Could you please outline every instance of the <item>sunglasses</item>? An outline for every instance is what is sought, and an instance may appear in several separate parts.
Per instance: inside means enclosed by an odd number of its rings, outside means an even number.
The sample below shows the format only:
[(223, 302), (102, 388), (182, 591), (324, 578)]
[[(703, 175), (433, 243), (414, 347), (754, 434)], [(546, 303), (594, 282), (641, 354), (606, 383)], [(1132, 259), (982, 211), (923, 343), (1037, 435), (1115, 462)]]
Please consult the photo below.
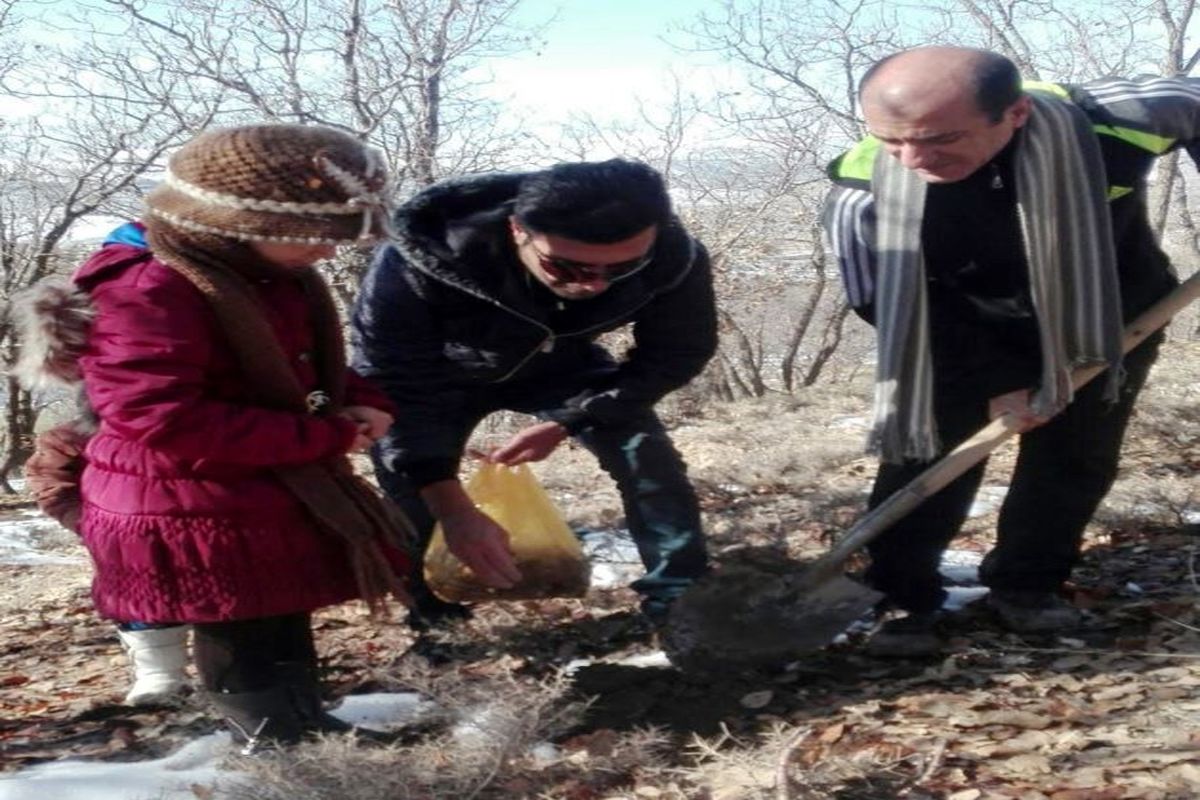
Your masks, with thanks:
[(602, 265), (585, 263), (550, 255), (541, 251), (530, 238), (527, 243), (537, 257), (541, 268), (556, 281), (566, 283), (583, 283), (600, 280), (610, 283), (624, 279), (645, 268), (654, 258), (653, 246), (643, 255), (634, 259)]

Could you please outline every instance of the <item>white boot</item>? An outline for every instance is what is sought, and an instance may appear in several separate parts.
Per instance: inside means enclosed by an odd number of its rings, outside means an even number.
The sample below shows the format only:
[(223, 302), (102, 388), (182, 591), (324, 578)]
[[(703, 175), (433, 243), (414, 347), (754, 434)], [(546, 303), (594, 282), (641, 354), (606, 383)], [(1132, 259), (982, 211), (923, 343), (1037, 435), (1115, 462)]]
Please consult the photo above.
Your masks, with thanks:
[(125, 698), (126, 705), (148, 705), (174, 701), (189, 684), (185, 669), (188, 660), (187, 651), (188, 625), (179, 625), (166, 628), (126, 631), (117, 630), (123, 645), (129, 654), (134, 670), (134, 683)]

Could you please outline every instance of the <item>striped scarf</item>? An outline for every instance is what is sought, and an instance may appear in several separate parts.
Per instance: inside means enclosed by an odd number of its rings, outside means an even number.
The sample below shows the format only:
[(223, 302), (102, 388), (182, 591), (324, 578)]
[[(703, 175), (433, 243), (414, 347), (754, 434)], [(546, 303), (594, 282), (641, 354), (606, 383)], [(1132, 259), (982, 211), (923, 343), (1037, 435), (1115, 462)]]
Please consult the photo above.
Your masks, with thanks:
[[(1049, 97), (1030, 94), (1034, 108), (1020, 135), (1015, 161), (1017, 203), (1030, 279), (1030, 292), (1037, 317), (1043, 366), (1040, 384), (1031, 401), (1034, 413), (1051, 417), (1072, 400), (1071, 372), (1077, 368), (1099, 364), (1109, 365), (1107, 395), (1115, 398), (1120, 379), (1122, 317), (1103, 159), (1089, 118), (1073, 104)], [(872, 183), (877, 221), (878, 284), (876, 288), (877, 372), (870, 448), (886, 461), (932, 460), (941, 449), (933, 414), (933, 376), (926, 281), (920, 240), (927, 184), (881, 149), (874, 163)]]

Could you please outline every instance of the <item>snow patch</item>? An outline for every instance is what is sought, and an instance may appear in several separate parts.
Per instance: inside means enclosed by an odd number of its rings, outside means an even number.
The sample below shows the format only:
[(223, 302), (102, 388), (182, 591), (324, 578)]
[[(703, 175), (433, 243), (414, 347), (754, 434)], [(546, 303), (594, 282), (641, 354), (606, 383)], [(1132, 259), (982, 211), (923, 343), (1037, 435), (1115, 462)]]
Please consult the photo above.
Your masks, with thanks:
[(39, 765), (9, 776), (0, 777), (0, 800), (150, 800), (196, 800), (192, 786), (208, 787), (237, 780), (236, 774), (219, 769), (217, 765), (230, 751), (231, 741), (228, 733), (216, 733), (192, 741), (168, 757), (159, 760), (131, 763), (113, 763), (69, 760)]
[(0, 521), (0, 563), (14, 565), (41, 565), (74, 564), (86, 561), (84, 557), (46, 552), (39, 544), (39, 535), (60, 530), (57, 523), (43, 515), (40, 511), (30, 509), (19, 512), (18, 518)]
[[(165, 758), (152, 761), (112, 763), (68, 760), (35, 766), (13, 774), (0, 777), (0, 800), (195, 800), (200, 795), (192, 788), (226, 785), (246, 779), (239, 773), (218, 767), (233, 747), (229, 733), (221, 732), (196, 739)], [(397, 729), (412, 722), (430, 703), (412, 692), (347, 696), (331, 714), (349, 723), (379, 730)]]
[(365, 728), (376, 730), (391, 730), (398, 729), (410, 724), (432, 707), (432, 703), (413, 693), (376, 693), (364, 695), (349, 695), (344, 698), (338, 707), (331, 709), (329, 713), (347, 723)]
[(836, 417), (830, 420), (826, 427), (833, 429), (865, 430), (869, 427), (870, 421), (867, 416), (859, 415), (849, 415)]
[(628, 529), (614, 529), (594, 530), (588, 529), (580, 531), (576, 534), (581, 541), (584, 553), (591, 564), (591, 587), (596, 588), (607, 589), (624, 587), (641, 577), (644, 572), (644, 567)]
[(1008, 492), (1008, 486), (981, 486), (977, 492), (974, 500), (968, 512), (968, 517), (973, 518), (985, 515), (994, 511), (998, 510)]

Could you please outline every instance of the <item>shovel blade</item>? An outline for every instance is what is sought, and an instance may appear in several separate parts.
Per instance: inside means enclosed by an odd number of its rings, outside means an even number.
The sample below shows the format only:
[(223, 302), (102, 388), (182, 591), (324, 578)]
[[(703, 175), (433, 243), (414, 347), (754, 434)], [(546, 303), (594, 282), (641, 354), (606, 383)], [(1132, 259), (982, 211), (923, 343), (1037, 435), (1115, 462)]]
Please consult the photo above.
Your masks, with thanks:
[(784, 574), (737, 571), (717, 573), (695, 585), (677, 601), (662, 637), (663, 648), (672, 662), (683, 670), (700, 674), (779, 667), (830, 643), (883, 598), (881, 594), (840, 574), (812, 579), (802, 569)]

